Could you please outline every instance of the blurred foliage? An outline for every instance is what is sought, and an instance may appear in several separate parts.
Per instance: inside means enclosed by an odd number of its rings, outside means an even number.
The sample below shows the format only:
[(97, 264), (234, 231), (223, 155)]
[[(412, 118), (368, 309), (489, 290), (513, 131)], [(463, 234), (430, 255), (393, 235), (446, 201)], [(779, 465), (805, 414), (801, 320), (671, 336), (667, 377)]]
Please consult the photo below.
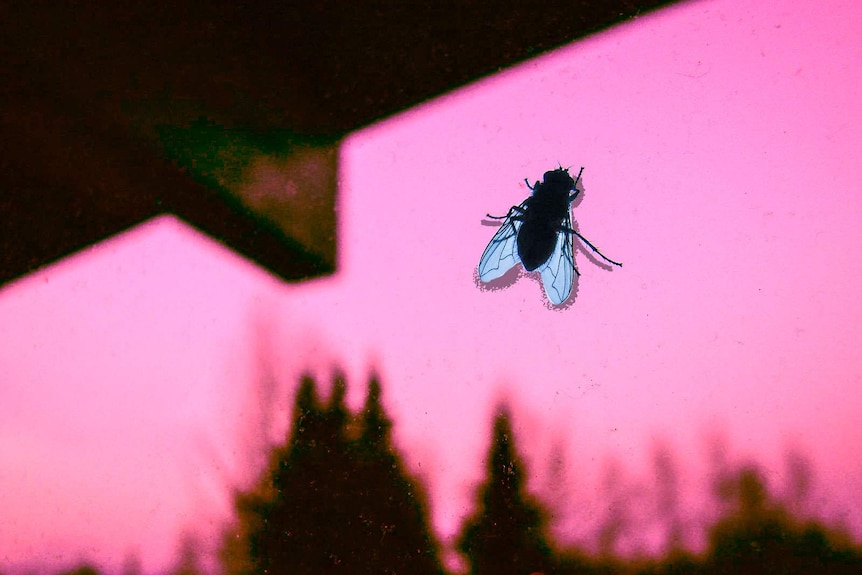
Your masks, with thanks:
[(507, 409), (503, 406), (495, 420), (487, 468), (487, 482), (481, 489), (480, 502), (474, 515), (468, 519), (458, 542), (458, 548), (468, 559), (473, 575), (517, 575), (547, 570), (551, 567), (551, 554), (547, 539), (544, 515), (539, 506), (526, 494), (524, 486), (524, 467), (515, 449), (511, 425)]
[[(293, 425), (285, 443), (274, 450), (268, 474), (254, 490), (236, 496), (238, 522), (226, 541), (224, 566), (230, 575), (309, 573), (442, 573), (421, 489), (407, 474), (390, 438), (392, 424), (381, 403), (379, 379), (371, 377), (365, 407), (360, 414), (351, 414), (344, 405), (346, 384), (341, 376), (334, 379), (331, 399), (325, 408), (319, 401), (314, 380), (304, 377), (296, 395)], [(485, 479), (477, 493), (477, 503), (455, 543), (472, 575), (592, 574), (673, 575), (862, 573), (862, 550), (843, 533), (815, 522), (798, 519), (788, 509), (799, 509), (810, 479), (810, 470), (796, 457), (790, 506), (773, 499), (755, 466), (720, 471), (713, 494), (723, 513), (708, 532), (708, 548), (699, 555), (686, 551), (681, 542), (680, 511), (677, 507), (677, 473), (668, 450), (659, 449), (656, 461), (659, 496), (658, 509), (669, 539), (665, 556), (654, 559), (627, 560), (607, 552), (594, 556), (574, 546), (565, 547), (551, 540), (547, 526), (548, 510), (525, 490), (527, 472), (517, 449), (508, 406), (502, 405), (493, 423)], [(603, 538), (618, 538), (627, 527), (602, 525)], [(615, 540), (605, 542), (605, 549), (614, 549)], [(245, 551), (237, 554), (238, 543), (245, 543)]]
[(93, 566), (85, 563), (77, 567), (61, 573), (61, 575), (100, 575), (99, 571)]
[(754, 466), (746, 466), (720, 485), (719, 495), (731, 503), (730, 511), (714, 525), (710, 532), (710, 543), (705, 562), (705, 573), (771, 574), (776, 573), (824, 573), (839, 574), (862, 573), (862, 556), (858, 547), (854, 549), (849, 539), (814, 522), (803, 522), (793, 518), (784, 505), (774, 500), (768, 492), (759, 471)]
[[(273, 447), (266, 473), (251, 489), (234, 494), (236, 520), (225, 533), (221, 550), (221, 570), (227, 575), (383, 574), (444, 575), (437, 544), (430, 528), (425, 495), (420, 485), (409, 476), (391, 438), (392, 423), (381, 402), (381, 385), (376, 375), (371, 377), (364, 407), (359, 413), (351, 413), (345, 403), (346, 381), (337, 374), (326, 406), (320, 401), (315, 380), (304, 376), (295, 396), (292, 426), (282, 444)], [(678, 489), (675, 467), (666, 448), (658, 449), (658, 515), (665, 524), (668, 543), (663, 557), (628, 559), (607, 552), (617, 541), (607, 541), (604, 553), (592, 554), (574, 545), (565, 546), (551, 539), (547, 525), (550, 511), (525, 490), (526, 467), (519, 455), (507, 405), (499, 407), (493, 425), (484, 481), (478, 489), (476, 508), (465, 522), (455, 544), (471, 575), (777, 575), (857, 575), (862, 573), (862, 549), (846, 532), (803, 517), (804, 501), (811, 483), (811, 470), (800, 454), (790, 454), (789, 502), (778, 499), (769, 490), (758, 468), (751, 464), (739, 467), (719, 466), (712, 488), (713, 500), (722, 512), (708, 529), (706, 550), (696, 555), (680, 544), (680, 514), (672, 489)], [(186, 536), (171, 574), (192, 575), (207, 572), (199, 560), (201, 549), (192, 535)], [(95, 567), (85, 564), (60, 575), (100, 575)], [(124, 572), (137, 574), (138, 562), (132, 558)], [(619, 535), (630, 526), (614, 530), (603, 524), (599, 530)]]
[(391, 424), (380, 402), (380, 385), (376, 378), (371, 379), (365, 407), (357, 417), (348, 412), (344, 402), (346, 387), (343, 376), (334, 379), (331, 399), (326, 407), (320, 405), (314, 380), (303, 378), (297, 394), (292, 428), (288, 440), (273, 453), (268, 473), (255, 489), (238, 495), (236, 502), (239, 523), (228, 539), (225, 569), (232, 575), (266, 573), (271, 575), (408, 573), (438, 575), (443, 572), (429, 527), (424, 495), (417, 484), (405, 473), (401, 460), (391, 444)]

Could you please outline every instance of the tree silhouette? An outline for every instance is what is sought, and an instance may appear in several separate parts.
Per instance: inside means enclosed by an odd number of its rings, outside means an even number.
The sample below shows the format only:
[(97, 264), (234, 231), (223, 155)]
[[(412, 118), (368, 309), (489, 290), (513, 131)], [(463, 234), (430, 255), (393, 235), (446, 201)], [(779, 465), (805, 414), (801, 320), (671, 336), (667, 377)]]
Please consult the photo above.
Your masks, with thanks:
[[(248, 572), (272, 575), (380, 574), (411, 573), (437, 575), (442, 573), (434, 542), (426, 523), (422, 499), (417, 488), (403, 472), (403, 466), (390, 441), (391, 423), (380, 402), (380, 385), (376, 378), (372, 379), (365, 408), (358, 422), (345, 405), (346, 385), (343, 375), (334, 378), (330, 401), (324, 409), (319, 402), (313, 379), (303, 378), (296, 397), (292, 428), (286, 444), (274, 450), (269, 472), (258, 488), (235, 498), (241, 527), (233, 533), (233, 539), (247, 539), (248, 561), (231, 561)], [(363, 432), (357, 437), (350, 433), (360, 427)]]
[(656, 446), (653, 455), (653, 462), (655, 477), (656, 514), (665, 529), (667, 550), (670, 554), (682, 553), (684, 546), (683, 541), (684, 531), (679, 511), (679, 498), (680, 484), (676, 462), (668, 446), (661, 444)]
[(76, 567), (61, 572), (61, 575), (102, 575), (100, 571), (95, 567), (88, 563), (84, 563)]
[(706, 572), (747, 575), (754, 574), (806, 574), (813, 573), (846, 574), (862, 572), (862, 556), (849, 545), (843, 544), (837, 534), (831, 533), (823, 526), (812, 522), (801, 524), (788, 513), (785, 507), (772, 499), (757, 469), (752, 466), (748, 466), (725, 478), (722, 495), (731, 502), (731, 512), (715, 524), (710, 532), (710, 545)]
[(170, 575), (199, 575), (205, 572), (201, 565), (201, 557), (202, 551), (200, 542), (192, 532), (186, 532), (180, 537), (178, 555), (175, 564), (170, 571)]
[(61, 575), (101, 575), (99, 571), (93, 566), (86, 563), (79, 566), (63, 572)]
[[(322, 409), (316, 393), (314, 380), (304, 376), (297, 392), (292, 429), (288, 442), (274, 451), (268, 476), (260, 488), (238, 499), (239, 511), (249, 525), (248, 531), (249, 551), (252, 567), (255, 572), (276, 575), (323, 573), (335, 573), (344, 559), (336, 549), (338, 542), (332, 538), (338, 530), (337, 511), (340, 494), (336, 489), (337, 479), (345, 476), (344, 461), (338, 456), (346, 451), (333, 424), (340, 418), (341, 406), (331, 405), (329, 410)], [(333, 405), (339, 400), (333, 390)]]
[(313, 502), (321, 487), (313, 482), (303, 489), (302, 484), (307, 482), (310, 474), (303, 470), (313, 467), (323, 434), (324, 413), (318, 397), (314, 380), (308, 376), (303, 376), (295, 396), (292, 425), (284, 444), (273, 449), (269, 459), (269, 469), (259, 483), (249, 491), (234, 493), (234, 502), (237, 521), (225, 534), (220, 558), (228, 575), (249, 575), (266, 572), (277, 575), (291, 568), (285, 566), (302, 553), (302, 548), (313, 535), (314, 529), (309, 529), (306, 513), (301, 512), (302, 495), (306, 493)]
[(550, 550), (546, 537), (543, 513), (525, 492), (523, 484), (523, 466), (516, 452), (507, 408), (502, 407), (494, 422), (492, 440), (488, 461), (488, 478), (481, 490), (478, 510), (466, 523), (458, 542), (458, 549), (469, 559), (472, 575), (525, 575), (536, 572), (547, 572), (553, 567)]
[(381, 387), (377, 376), (371, 376), (368, 393), (362, 415), (362, 433), (355, 446), (362, 465), (360, 478), (362, 507), (361, 515), (366, 554), (364, 560), (366, 573), (403, 573), (437, 575), (443, 572), (437, 556), (437, 549), (426, 520), (426, 499), (419, 486), (407, 476), (402, 462), (391, 442), (392, 423), (381, 405)]

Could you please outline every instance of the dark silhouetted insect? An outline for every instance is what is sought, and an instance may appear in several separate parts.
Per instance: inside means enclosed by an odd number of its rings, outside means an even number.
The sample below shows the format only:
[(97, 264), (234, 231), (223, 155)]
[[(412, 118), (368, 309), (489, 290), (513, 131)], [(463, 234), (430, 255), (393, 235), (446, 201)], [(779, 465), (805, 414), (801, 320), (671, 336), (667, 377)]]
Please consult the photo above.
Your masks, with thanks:
[(552, 304), (559, 305), (568, 299), (572, 289), (575, 274), (580, 275), (573, 260), (573, 236), (577, 236), (585, 244), (608, 263), (618, 266), (623, 265), (608, 258), (572, 227), (571, 205), (578, 194), (577, 184), (583, 171), (582, 167), (576, 179), (572, 179), (567, 169), (561, 168), (545, 172), (542, 182), (537, 182), (532, 186), (525, 180), (532, 193), (524, 202), (511, 208), (506, 216), (488, 216), (489, 218), (505, 220), (482, 254), (478, 267), (480, 281), (489, 282), (500, 277), (520, 261), (527, 271), (539, 271), (547, 297)]

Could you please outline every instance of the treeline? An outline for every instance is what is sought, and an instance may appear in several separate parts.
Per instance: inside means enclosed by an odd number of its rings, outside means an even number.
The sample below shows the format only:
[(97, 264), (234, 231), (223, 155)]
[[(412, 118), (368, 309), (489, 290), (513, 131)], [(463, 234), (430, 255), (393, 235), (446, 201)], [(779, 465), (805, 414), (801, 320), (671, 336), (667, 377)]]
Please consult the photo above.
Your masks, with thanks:
[[(345, 378), (337, 376), (328, 405), (321, 405), (313, 379), (304, 377), (296, 395), (293, 424), (285, 443), (273, 451), (268, 472), (255, 489), (235, 496), (238, 521), (225, 539), (222, 563), (227, 575), (441, 574), (445, 571), (430, 527), (425, 495), (418, 483), (409, 476), (389, 437), (392, 425), (381, 404), (381, 387), (378, 378), (372, 376), (363, 410), (353, 415), (345, 408)], [(456, 544), (471, 575), (592, 574), (819, 574), (862, 574), (862, 550), (847, 537), (818, 523), (796, 519), (785, 506), (770, 496), (756, 467), (746, 467), (723, 479), (720, 489), (726, 512), (709, 530), (707, 551), (697, 556), (677, 547), (661, 559), (633, 562), (605, 554), (597, 558), (580, 549), (561, 547), (548, 535), (548, 509), (525, 492), (525, 467), (517, 452), (507, 408), (502, 405), (494, 421), (484, 480), (473, 514), (466, 520)]]
[[(224, 534), (220, 563), (224, 575), (446, 575), (440, 547), (430, 526), (426, 496), (421, 485), (410, 477), (391, 440), (392, 423), (381, 404), (381, 385), (377, 377), (370, 378), (365, 404), (359, 413), (351, 413), (345, 404), (346, 382), (342, 376), (335, 376), (329, 401), (322, 404), (314, 379), (303, 377), (296, 394), (292, 425), (283, 443), (272, 450), (267, 471), (252, 489), (234, 494), (236, 520)], [(518, 453), (506, 405), (500, 407), (494, 420), (484, 478), (473, 512), (464, 523), (455, 546), (469, 575), (755, 575), (855, 575), (862, 574), (862, 548), (840, 531), (799, 517), (769, 493), (758, 470), (751, 465), (722, 476), (714, 493), (723, 503), (724, 513), (708, 530), (707, 550), (695, 555), (677, 544), (661, 558), (636, 561), (615, 556), (607, 544), (598, 555), (553, 541), (547, 524), (551, 510), (525, 491), (526, 468)], [(202, 575), (193, 543), (188, 542), (172, 575)], [(92, 566), (83, 566), (62, 575), (100, 575)], [(612, 525), (603, 527), (605, 537), (615, 529)], [(137, 568), (123, 575), (139, 575)]]

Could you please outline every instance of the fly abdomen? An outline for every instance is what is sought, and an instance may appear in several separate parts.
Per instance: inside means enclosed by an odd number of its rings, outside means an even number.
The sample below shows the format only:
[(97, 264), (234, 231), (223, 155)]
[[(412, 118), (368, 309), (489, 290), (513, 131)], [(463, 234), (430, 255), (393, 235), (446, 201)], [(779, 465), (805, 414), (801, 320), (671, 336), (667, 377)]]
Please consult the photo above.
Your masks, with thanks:
[(555, 248), (557, 233), (552, 230), (543, 228), (532, 224), (532, 222), (525, 222), (521, 227), (517, 238), (518, 254), (521, 260), (523, 267), (528, 271), (533, 271), (546, 262), (551, 256)]

